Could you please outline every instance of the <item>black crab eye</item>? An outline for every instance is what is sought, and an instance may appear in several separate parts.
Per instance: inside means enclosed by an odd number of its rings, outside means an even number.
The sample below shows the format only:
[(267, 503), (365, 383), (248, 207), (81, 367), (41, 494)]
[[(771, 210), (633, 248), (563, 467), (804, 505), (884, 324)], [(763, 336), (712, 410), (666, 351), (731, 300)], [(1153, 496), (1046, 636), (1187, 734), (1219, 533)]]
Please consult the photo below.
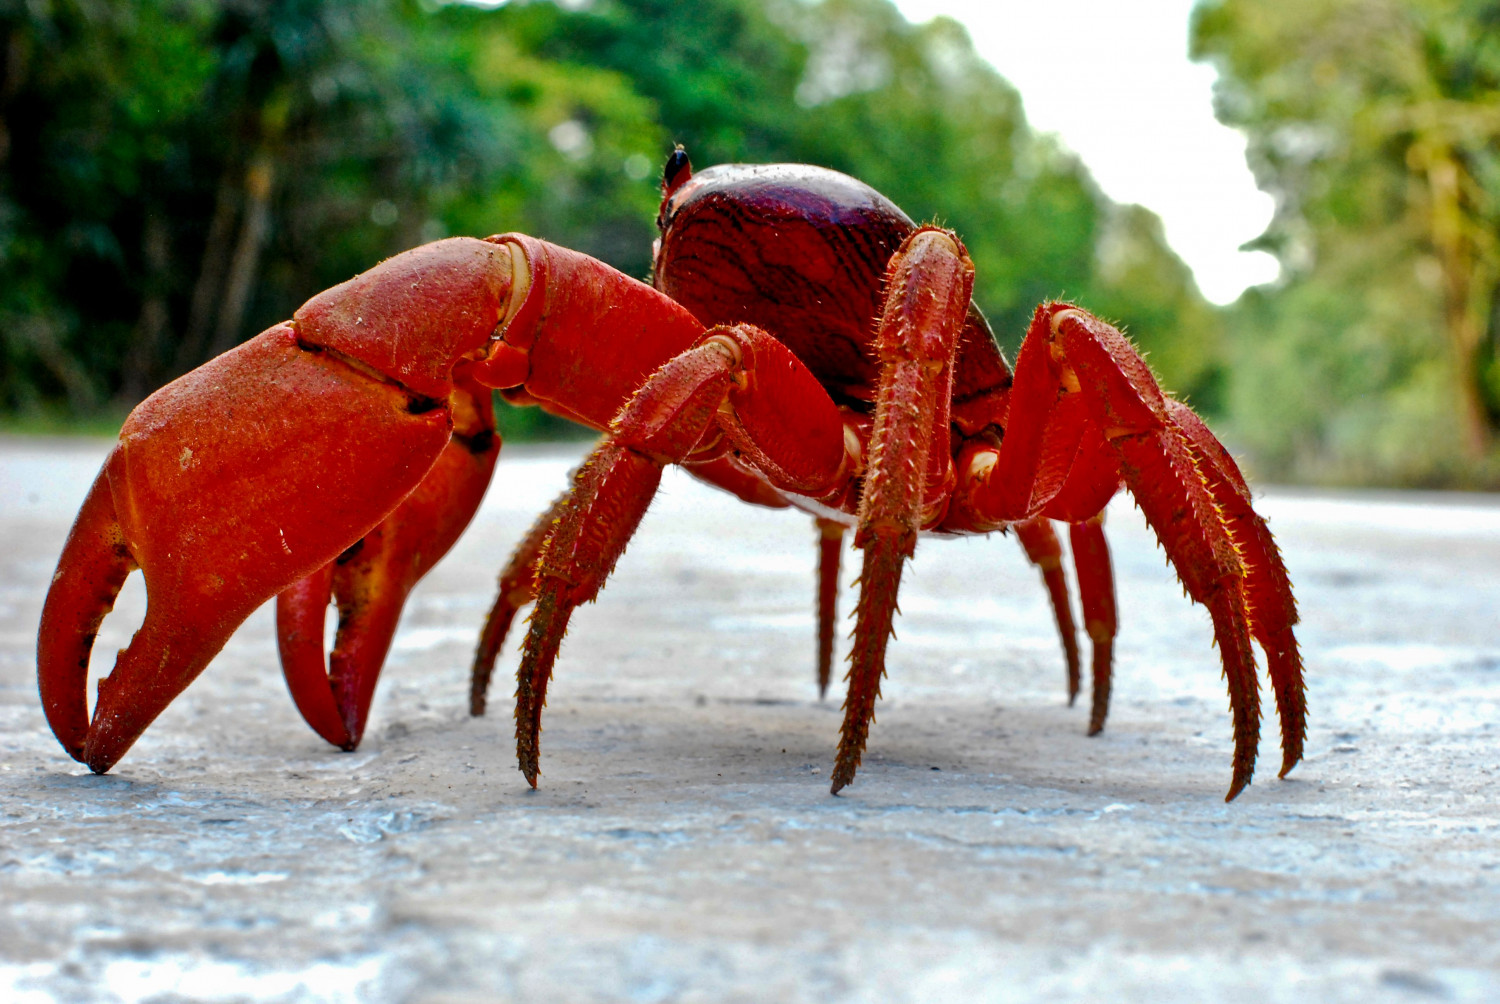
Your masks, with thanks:
[(662, 188), (664, 195), (669, 195), (682, 183), (688, 180), (691, 176), (691, 164), (687, 152), (681, 144), (677, 144), (666, 160), (663, 173)]

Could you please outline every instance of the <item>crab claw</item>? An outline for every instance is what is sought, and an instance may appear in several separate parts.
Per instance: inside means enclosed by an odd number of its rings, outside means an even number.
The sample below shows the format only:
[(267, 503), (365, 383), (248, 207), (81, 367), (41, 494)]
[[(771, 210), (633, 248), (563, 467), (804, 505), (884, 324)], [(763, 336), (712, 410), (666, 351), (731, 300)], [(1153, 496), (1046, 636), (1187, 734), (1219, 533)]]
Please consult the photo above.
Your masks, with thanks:
[[(452, 418), (445, 404), (376, 378), (342, 356), (303, 345), (294, 324), (280, 324), (160, 390), (133, 412), (90, 492), (64, 548), (43, 612), (38, 638), (38, 680), (48, 722), (68, 752), (96, 772), (106, 772), (224, 645), (236, 627), (262, 602), (329, 562), (377, 525), (423, 478), (450, 438)], [(144, 622), (100, 686), (91, 719), (87, 702), (88, 665), (95, 634), (130, 570), (142, 570), (149, 600)]]
[[(453, 397), (455, 433), (421, 483), (387, 518), (333, 561), (279, 594), (277, 601), (277, 631), (283, 671), (296, 705), (309, 725), (330, 744), (353, 751), (361, 740), (377, 681), (410, 589), (445, 555), (466, 528), (481, 501), (499, 455), (490, 391), (460, 376)], [(340, 616), (336, 642), (324, 666), (324, 618), (331, 598), (336, 598)]]

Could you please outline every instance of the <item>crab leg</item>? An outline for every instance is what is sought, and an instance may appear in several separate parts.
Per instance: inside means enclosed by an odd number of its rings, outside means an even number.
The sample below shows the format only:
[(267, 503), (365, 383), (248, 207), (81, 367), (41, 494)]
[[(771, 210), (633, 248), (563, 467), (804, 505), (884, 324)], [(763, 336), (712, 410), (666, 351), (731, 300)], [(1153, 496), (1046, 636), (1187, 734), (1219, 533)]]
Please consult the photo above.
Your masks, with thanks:
[(541, 716), (553, 666), (573, 608), (596, 597), (636, 529), (658, 487), (664, 463), (685, 458), (705, 432), (730, 385), (735, 353), (720, 338), (701, 344), (666, 363), (625, 406), (610, 432), (578, 471), (565, 507), (546, 537), (536, 568), (535, 602), (517, 676), (515, 716), (518, 766), (532, 788), (537, 784)]
[(535, 598), (536, 565), (546, 536), (563, 512), (570, 493), (564, 491), (535, 521), (512, 554), (499, 576), (497, 596), (486, 617), (471, 669), (470, 694), (470, 714), (477, 717), (485, 715), (488, 689), (498, 654), (504, 643), (516, 613)]
[(596, 449), (576, 476), (569, 506), (549, 534), (536, 568), (535, 603), (518, 670), (515, 715), (518, 765), (531, 786), (537, 785), (540, 723), (551, 673), (573, 609), (595, 598), (638, 525), (659, 484), (662, 468), (655, 458), (608, 441)]
[(1041, 517), (1014, 524), (1013, 529), (1029, 560), (1041, 570), (1053, 609), (1066, 660), (1068, 700), (1070, 706), (1074, 703), (1080, 688), (1080, 661), (1076, 632), (1066, 578), (1063, 569), (1060, 543), (1049, 521)]
[(1302, 757), (1306, 707), (1302, 663), (1293, 630), (1299, 619), (1289, 579), (1278, 548), (1264, 520), (1252, 509), (1250, 491), (1233, 459), (1192, 410), (1177, 401), (1166, 403), (1173, 419), (1186, 434), (1191, 449), (1236, 542), (1247, 569), (1246, 599), (1251, 619), (1251, 632), (1266, 654), (1284, 740), (1280, 776), (1285, 776)]
[(576, 474), (571, 494), (546, 538), (536, 568), (535, 603), (517, 677), (516, 729), (518, 766), (534, 788), (538, 780), (540, 722), (553, 665), (573, 609), (595, 598), (626, 546), (657, 489), (664, 464), (686, 460), (713, 425), (777, 487), (817, 497), (842, 489), (847, 480), (848, 460), (842, 421), (835, 405), (804, 365), (783, 345), (759, 329), (738, 325), (711, 329), (697, 345), (670, 360), (648, 378), (611, 423), (610, 431)]
[(1096, 735), (1103, 730), (1109, 707), (1111, 688), (1113, 643), (1117, 628), (1114, 582), (1107, 542), (1103, 532), (1103, 517), (1102, 513), (1083, 522), (1070, 524), (1069, 530), (1086, 630), (1092, 644), (1091, 676), (1092, 681), (1089, 735)]
[(879, 695), (903, 565), (914, 552), (918, 530), (940, 514), (950, 488), (951, 462), (948, 453), (950, 386), (958, 335), (968, 310), (974, 272), (965, 250), (949, 232), (923, 227), (909, 236), (889, 263), (876, 345), (881, 365), (874, 427), (855, 543), (864, 553), (843, 727), (830, 790), (835, 794), (852, 781), (862, 757)]
[(845, 530), (844, 524), (818, 517), (815, 522), (819, 534), (818, 595), (817, 678), (820, 698), (825, 697), (831, 677), (835, 622), (837, 617), (837, 607), (841, 553)]
[[(1082, 406), (1090, 431), (1067, 450), (1093, 454), (1094, 473), (1083, 477), (1084, 484), (1106, 489), (1123, 479), (1159, 538), (1189, 595), (1209, 609), (1228, 683), (1235, 736), (1233, 777), (1227, 799), (1233, 799), (1252, 778), (1259, 731), (1259, 701), (1246, 598), (1247, 566), (1232, 528), (1211, 487), (1216, 479), (1233, 495), (1233, 479), (1212, 463), (1201, 464), (1194, 453), (1206, 456), (1174, 414), (1138, 353), (1116, 329), (1067, 304), (1046, 304), (1037, 311), (1019, 356), (1010, 413), (1021, 417), (1009, 427), (998, 451), (968, 457), (962, 505), (973, 510), (978, 520), (1030, 519), (1037, 512), (1057, 516), (1077, 506), (1078, 479), (1072, 474), (1055, 490), (1038, 482), (1049, 449), (1056, 451), (1059, 427), (1071, 439), (1065, 416)], [(1272, 659), (1271, 673), (1288, 696), (1282, 743), (1288, 757), (1300, 749), (1303, 723), (1289, 661)], [(1266, 591), (1286, 608), (1291, 594), (1264, 558)], [(1273, 621), (1269, 638), (1285, 641)], [(1095, 434), (1103, 439), (1104, 449), (1092, 450)], [(1258, 524), (1242, 518), (1247, 536)]]
[(1081, 396), (1076, 394), (1062, 398), (1053, 417), (1054, 436), (1068, 443), (1077, 442), (1077, 451), (1058, 488), (1056, 471), (1039, 473), (1032, 495), (1044, 501), (1047, 517), (1067, 521), (1086, 630), (1091, 642), (1091, 703), (1089, 735), (1099, 734), (1107, 716), (1111, 689), (1113, 642), (1117, 627), (1113, 575), (1102, 524), (1104, 508), (1122, 485), (1118, 462), (1099, 430), (1087, 426), (1076, 432), (1077, 418), (1083, 414)]
[[(1232, 779), (1225, 801), (1234, 799), (1252, 779), (1259, 738), (1259, 695), (1254, 656), (1251, 650), (1244, 590), (1244, 566), (1180, 431), (1174, 426), (1151, 433), (1123, 437), (1117, 445), (1129, 485), (1146, 518), (1161, 541), (1189, 595), (1209, 610), (1228, 684), (1235, 739)], [(1287, 744), (1296, 744), (1296, 732), (1283, 737)]]

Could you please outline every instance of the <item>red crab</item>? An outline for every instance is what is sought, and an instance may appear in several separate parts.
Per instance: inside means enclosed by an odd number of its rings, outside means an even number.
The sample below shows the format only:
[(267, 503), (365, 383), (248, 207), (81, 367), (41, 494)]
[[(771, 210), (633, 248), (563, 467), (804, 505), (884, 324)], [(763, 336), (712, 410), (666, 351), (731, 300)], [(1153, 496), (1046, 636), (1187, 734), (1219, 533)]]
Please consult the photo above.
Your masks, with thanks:
[[(1094, 732), (1103, 724), (1115, 624), (1113, 587), (1100, 513), (1122, 485), (1132, 492), (1191, 597), (1209, 609), (1228, 684), (1235, 734), (1231, 799), (1250, 781), (1258, 745), (1259, 695), (1251, 637), (1265, 650), (1280, 717), (1284, 774), (1301, 758), (1305, 711), (1292, 590), (1275, 545), (1233, 460), (1191, 409), (1167, 397), (1121, 332), (1070, 303), (1039, 306), (1011, 371), (971, 298), (973, 267), (953, 232), (915, 224), (873, 188), (833, 171), (797, 165), (715, 167), (695, 175), (680, 148), (667, 160), (653, 288), (577, 252), (519, 234), (442, 240), (401, 254), (307, 302), (293, 317), (156, 392), (129, 416), (70, 533), (45, 604), (38, 641), (39, 684), (47, 718), (65, 749), (96, 772), (108, 771), (257, 606), (277, 593), (282, 660), (297, 705), (320, 735), (348, 749), (357, 744), (405, 594), (455, 540), (479, 503), (498, 454), (488, 388), (605, 431), (571, 486), (522, 543), (505, 574), (476, 659), (472, 710), (479, 714), (493, 656), (518, 606), (535, 602), (518, 676), (516, 730), (520, 769), (536, 785), (541, 713), (552, 666), (573, 608), (596, 597), (654, 495), (664, 466), (672, 462), (751, 503), (807, 510), (821, 527), (820, 676), (826, 687), (838, 549), (846, 525), (864, 556), (834, 793), (853, 780), (874, 714), (902, 569), (922, 533), (982, 533), (1013, 527), (1046, 577), (1066, 647), (1074, 634), (1052, 519), (1068, 522), (1094, 667)], [(149, 603), (143, 625), (103, 681), (91, 721), (85, 692), (92, 639), (132, 569), (144, 572)], [(341, 609), (338, 639), (325, 668), (322, 623), (331, 595)]]

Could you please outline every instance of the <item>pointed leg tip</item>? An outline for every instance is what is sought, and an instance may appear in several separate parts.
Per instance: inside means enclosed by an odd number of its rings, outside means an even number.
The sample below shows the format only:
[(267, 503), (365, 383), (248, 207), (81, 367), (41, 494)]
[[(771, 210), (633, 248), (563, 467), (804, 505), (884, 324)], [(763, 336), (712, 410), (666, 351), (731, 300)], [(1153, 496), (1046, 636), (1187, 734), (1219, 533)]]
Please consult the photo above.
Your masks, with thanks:
[(1100, 735), (1104, 730), (1104, 723), (1091, 723), (1086, 733), (1088, 737), (1092, 737)]
[(346, 732), (339, 742), (334, 743), (344, 752), (354, 752), (359, 746), (362, 740), (363, 732), (362, 723), (358, 728), (346, 725)]
[(1229, 790), (1224, 799), (1226, 803), (1231, 802), (1237, 798), (1250, 783), (1252, 779), (1248, 776), (1241, 777), (1237, 775), (1233, 780)]
[(1284, 779), (1300, 762), (1302, 758), (1300, 753), (1294, 757), (1289, 755), (1285, 758), (1278, 774), (1278, 778)]
[(1068, 707), (1075, 707), (1078, 695), (1077, 691), (1071, 689), (1068, 695)]
[(358, 744), (358, 738), (351, 733), (341, 714), (328, 715), (319, 713), (318, 702), (311, 699), (305, 694), (300, 698), (294, 694), (294, 701), (308, 723), (317, 735), (330, 745), (343, 750), (351, 749), (350, 743)]
[(107, 756), (95, 755), (79, 758), (82, 763), (86, 764), (91, 772), (97, 775), (107, 774), (117, 762), (118, 756)]
[(123, 755), (126, 749), (100, 749), (94, 741), (86, 743), (80, 755), (75, 758), (84, 763), (95, 775), (102, 775), (108, 773)]

